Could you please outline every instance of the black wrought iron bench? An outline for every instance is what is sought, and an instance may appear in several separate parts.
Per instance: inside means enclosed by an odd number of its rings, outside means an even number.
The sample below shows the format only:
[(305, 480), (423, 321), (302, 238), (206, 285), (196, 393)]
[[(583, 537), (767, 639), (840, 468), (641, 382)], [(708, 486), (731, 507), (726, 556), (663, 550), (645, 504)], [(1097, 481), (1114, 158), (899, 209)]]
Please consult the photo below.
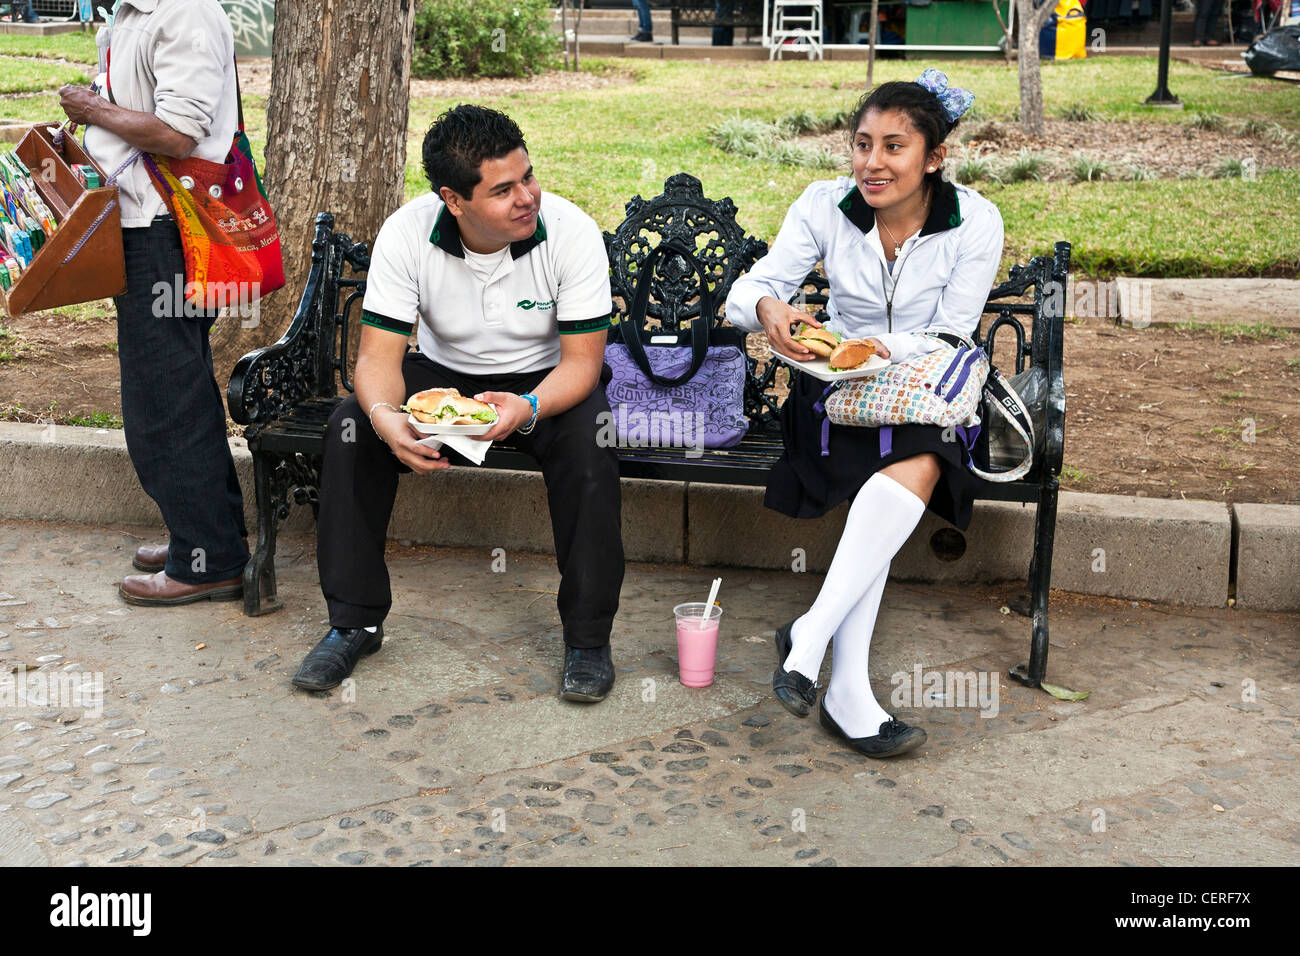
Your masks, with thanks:
[(679, 46), (679, 31), (682, 26), (695, 27), (743, 27), (750, 31), (761, 28), (762, 22), (762, 4), (768, 0), (725, 0), (720, 4), (712, 0), (672, 0), (671, 9), (672, 43)]
[[(332, 409), (352, 387), (347, 360), (349, 345), (357, 330), (369, 259), (368, 246), (334, 230), (333, 214), (318, 214), (309, 277), (293, 321), (278, 343), (245, 355), (236, 365), (227, 390), (230, 415), (241, 425), (253, 456), (258, 520), (257, 546), (244, 573), (245, 613), (256, 616), (278, 608), (274, 562), (278, 526), (289, 516), (292, 504), (310, 504), (315, 512), (326, 425)], [(1059, 242), (1053, 255), (1012, 267), (1009, 280), (992, 290), (984, 311), (995, 316), (980, 342), (991, 354), (996, 332), (1009, 327), (1015, 333), (1014, 364), (1018, 373), (1027, 361), (1046, 371), (1050, 385), (1045, 422), (1045, 449), (1025, 479), (1007, 484), (984, 483), (981, 498), (1036, 503), (1038, 507), (1029, 582), (1033, 620), (1030, 663), (1012, 668), (1012, 677), (1037, 687), (1045, 672), (1048, 641), (1048, 600), (1059, 475), (1062, 463), (1065, 412), (1062, 355), (1064, 300), (1070, 257), (1070, 244)], [(657, 243), (673, 237), (696, 249), (704, 272), (711, 277), (714, 302), (724, 303), (733, 282), (767, 251), (766, 243), (744, 233), (731, 200), (710, 201), (696, 178), (680, 173), (667, 180), (663, 194), (649, 201), (636, 196), (626, 204), (627, 216), (614, 233), (605, 233), (616, 319), (626, 315), (642, 260)], [(747, 354), (745, 412), (750, 428), (740, 445), (723, 451), (680, 448), (622, 448), (619, 453), (622, 477), (759, 486), (782, 451), (776, 378), (782, 362)], [(656, 269), (648, 315), (664, 334), (681, 331), (699, 315), (698, 279), (681, 257), (665, 256)], [(505, 442), (491, 447), (483, 467), (537, 471), (537, 463)], [(816, 306), (825, 305), (825, 279), (814, 271), (796, 297)], [(997, 355), (1005, 372), (1011, 374), (1010, 356)], [(1028, 332), (1018, 316), (1030, 318)]]

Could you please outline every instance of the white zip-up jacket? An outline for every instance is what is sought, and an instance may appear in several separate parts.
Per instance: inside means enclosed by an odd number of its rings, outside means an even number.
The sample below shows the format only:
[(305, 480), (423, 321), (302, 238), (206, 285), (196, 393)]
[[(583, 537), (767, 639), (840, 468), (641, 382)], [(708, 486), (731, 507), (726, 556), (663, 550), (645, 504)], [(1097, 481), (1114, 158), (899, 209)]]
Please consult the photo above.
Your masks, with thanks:
[(829, 281), (826, 327), (846, 338), (876, 337), (887, 347), (892, 362), (903, 362), (938, 347), (936, 340), (916, 333), (947, 331), (969, 336), (975, 332), (998, 269), (1003, 247), (1003, 223), (997, 207), (969, 188), (945, 182), (937, 192), (923, 228), (904, 242), (891, 275), (873, 210), (850, 177), (811, 183), (791, 208), (770, 251), (733, 284), (726, 304), (726, 318), (733, 326), (761, 333), (755, 306), (766, 295), (787, 302), (819, 260)]
[[(217, 0), (121, 0), (111, 28), (111, 99), (124, 108), (153, 114), (169, 126), (198, 143), (191, 156), (217, 163), (224, 163), (237, 127), (238, 102), (235, 78), (233, 36), (229, 19)], [(167, 214), (167, 209), (154, 186), (142, 161), (138, 160), (118, 178), (122, 227), (148, 227), (155, 216)], [(85, 130), (84, 143), (87, 152), (110, 177), (135, 149), (107, 129), (91, 126)], [(104, 76), (99, 77), (100, 95), (109, 98)]]

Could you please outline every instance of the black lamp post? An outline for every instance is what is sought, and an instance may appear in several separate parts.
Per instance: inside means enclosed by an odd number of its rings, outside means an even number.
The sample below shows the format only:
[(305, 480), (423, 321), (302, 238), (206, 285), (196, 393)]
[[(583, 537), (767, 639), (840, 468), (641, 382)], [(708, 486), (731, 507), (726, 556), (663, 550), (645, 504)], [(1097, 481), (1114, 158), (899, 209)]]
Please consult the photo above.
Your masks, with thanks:
[(1170, 92), (1167, 85), (1172, 22), (1172, 0), (1161, 0), (1161, 32), (1157, 87), (1154, 93), (1144, 101), (1148, 105), (1165, 106), (1180, 105), (1180, 100)]

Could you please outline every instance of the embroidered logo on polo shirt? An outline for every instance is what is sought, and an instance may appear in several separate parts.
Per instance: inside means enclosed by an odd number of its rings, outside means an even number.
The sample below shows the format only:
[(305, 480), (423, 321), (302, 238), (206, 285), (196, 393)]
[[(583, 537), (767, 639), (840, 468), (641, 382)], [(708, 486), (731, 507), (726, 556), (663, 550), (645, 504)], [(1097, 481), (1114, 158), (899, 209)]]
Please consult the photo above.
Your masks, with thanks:
[(545, 311), (554, 308), (555, 304), (555, 300), (537, 301), (524, 299), (516, 303), (517, 308), (525, 310), (531, 310), (535, 309)]

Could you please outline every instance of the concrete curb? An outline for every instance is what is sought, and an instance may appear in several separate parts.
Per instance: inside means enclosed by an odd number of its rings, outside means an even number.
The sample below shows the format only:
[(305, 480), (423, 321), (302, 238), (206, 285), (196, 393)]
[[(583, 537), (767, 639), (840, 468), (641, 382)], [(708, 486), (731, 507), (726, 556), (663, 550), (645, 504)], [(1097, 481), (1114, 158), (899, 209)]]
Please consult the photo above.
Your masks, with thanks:
[[(1300, 507), (1151, 499), (1062, 492), (1059, 505), (1052, 578), (1054, 588), (1091, 595), (1199, 606), (1224, 607), (1235, 581), (1238, 606), (1262, 610), (1300, 610)], [(625, 480), (622, 485), (625, 553), (633, 561), (824, 571), (830, 562), (847, 513), (845, 504), (818, 520), (795, 521), (764, 508), (762, 488)], [(0, 514), (10, 518), (105, 525), (163, 525), (157, 508), (139, 486), (120, 431), (0, 422)], [(402, 477), (389, 534), (404, 543), (551, 553), (553, 549), (543, 481), (538, 473), (460, 469), (429, 479)], [(1032, 549), (1035, 507), (1016, 503), (977, 502), (971, 526), (964, 535), (928, 513), (895, 560), (890, 575), (903, 580), (964, 583), (1025, 579)], [(230, 441), (243, 488), (249, 525), (255, 528), (251, 455), (242, 439)], [(297, 506), (282, 528), (283, 533), (313, 533), (311, 510)]]

